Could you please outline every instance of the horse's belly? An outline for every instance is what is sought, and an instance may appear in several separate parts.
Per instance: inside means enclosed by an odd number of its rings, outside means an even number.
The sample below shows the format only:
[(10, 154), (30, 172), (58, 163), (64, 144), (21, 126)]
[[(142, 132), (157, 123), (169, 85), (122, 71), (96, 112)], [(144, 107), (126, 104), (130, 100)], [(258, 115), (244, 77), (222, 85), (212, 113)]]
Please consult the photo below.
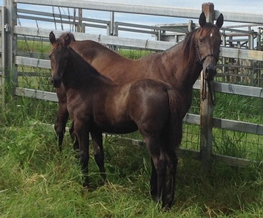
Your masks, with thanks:
[(130, 121), (132, 122), (124, 122), (116, 123), (113, 125), (109, 124), (99, 125), (96, 126), (99, 127), (102, 131), (103, 132), (110, 133), (123, 134), (130, 133), (135, 131), (139, 128), (137, 126), (134, 122)]

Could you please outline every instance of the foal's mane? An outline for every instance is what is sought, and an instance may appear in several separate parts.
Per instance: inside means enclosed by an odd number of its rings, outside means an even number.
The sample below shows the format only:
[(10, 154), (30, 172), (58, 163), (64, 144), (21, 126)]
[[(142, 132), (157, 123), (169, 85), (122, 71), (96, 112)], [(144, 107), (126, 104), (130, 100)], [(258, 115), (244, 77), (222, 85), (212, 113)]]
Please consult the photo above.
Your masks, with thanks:
[(100, 73), (91, 65), (82, 58), (75, 50), (70, 47), (68, 47), (69, 52), (71, 56), (72, 57), (69, 57), (73, 62), (76, 67), (76, 65), (78, 66), (77, 70), (81, 69), (85, 74), (87, 76), (93, 76), (103, 78), (109, 81), (113, 81), (106, 76)]

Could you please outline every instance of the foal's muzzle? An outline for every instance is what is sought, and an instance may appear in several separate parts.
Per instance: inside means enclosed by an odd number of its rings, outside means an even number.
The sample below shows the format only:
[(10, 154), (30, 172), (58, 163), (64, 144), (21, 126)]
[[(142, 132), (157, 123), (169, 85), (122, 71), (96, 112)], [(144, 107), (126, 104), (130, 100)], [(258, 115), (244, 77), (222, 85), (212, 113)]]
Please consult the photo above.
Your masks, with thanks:
[(61, 85), (61, 79), (53, 77), (51, 80), (52, 85), (56, 88), (59, 88)]

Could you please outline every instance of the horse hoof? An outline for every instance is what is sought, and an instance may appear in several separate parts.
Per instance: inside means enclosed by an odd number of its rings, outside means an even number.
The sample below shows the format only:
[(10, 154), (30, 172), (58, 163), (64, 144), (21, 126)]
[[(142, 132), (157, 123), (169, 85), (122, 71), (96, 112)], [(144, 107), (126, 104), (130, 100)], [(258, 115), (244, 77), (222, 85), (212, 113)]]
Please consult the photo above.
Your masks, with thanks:
[(168, 202), (163, 202), (162, 206), (162, 210), (165, 212), (169, 211), (171, 208), (173, 204), (171, 201), (166, 201)]
[(166, 205), (167, 206), (163, 206), (162, 209), (162, 211), (166, 212), (170, 211), (171, 207)]
[(151, 191), (151, 196), (154, 201), (158, 202), (159, 200), (158, 195), (157, 197), (157, 192), (155, 191)]
[(89, 187), (89, 183), (88, 182), (84, 182), (83, 185), (84, 188), (88, 189)]
[(99, 186), (104, 186), (105, 184), (105, 180), (101, 180), (98, 182)]

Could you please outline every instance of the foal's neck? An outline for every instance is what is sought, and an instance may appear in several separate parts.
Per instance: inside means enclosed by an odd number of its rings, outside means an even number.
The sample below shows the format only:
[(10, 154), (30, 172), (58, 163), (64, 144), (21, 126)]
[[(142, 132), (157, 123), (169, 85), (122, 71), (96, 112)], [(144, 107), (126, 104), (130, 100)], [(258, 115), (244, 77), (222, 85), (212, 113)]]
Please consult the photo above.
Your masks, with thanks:
[(64, 74), (63, 78), (63, 82), (68, 90), (69, 88), (76, 89), (86, 89), (91, 88), (93, 89), (98, 87), (99, 88), (102, 86), (109, 85), (113, 85), (113, 82), (108, 78), (99, 73), (98, 71), (83, 59), (78, 54), (74, 52), (70, 57), (67, 64), (66, 71)]

